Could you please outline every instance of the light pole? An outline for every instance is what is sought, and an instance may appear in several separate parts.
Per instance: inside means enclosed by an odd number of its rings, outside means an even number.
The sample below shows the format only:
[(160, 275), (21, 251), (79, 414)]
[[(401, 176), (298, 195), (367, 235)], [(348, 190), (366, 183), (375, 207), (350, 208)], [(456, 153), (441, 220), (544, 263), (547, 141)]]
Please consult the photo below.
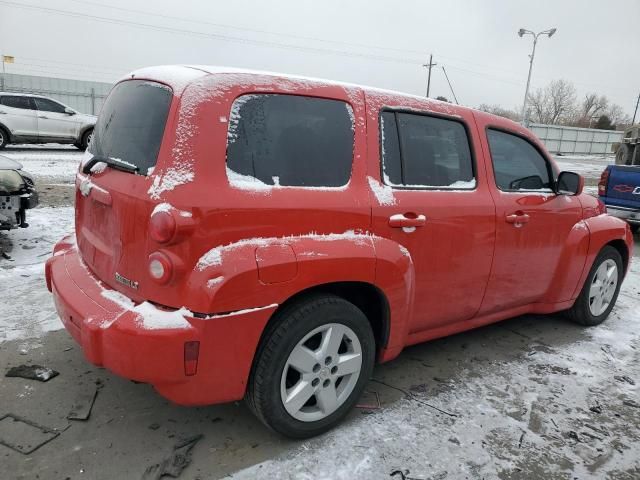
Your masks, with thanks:
[(530, 62), (527, 82), (522, 110), (522, 122), (526, 127), (527, 121), (526, 115), (527, 113), (527, 107), (528, 95), (530, 84), (532, 69), (538, 37), (541, 35), (548, 35), (549, 38), (558, 30), (554, 28), (536, 33), (522, 28), (518, 31), (518, 35), (521, 37), (528, 34), (532, 35), (534, 38), (532, 50), (530, 57)]

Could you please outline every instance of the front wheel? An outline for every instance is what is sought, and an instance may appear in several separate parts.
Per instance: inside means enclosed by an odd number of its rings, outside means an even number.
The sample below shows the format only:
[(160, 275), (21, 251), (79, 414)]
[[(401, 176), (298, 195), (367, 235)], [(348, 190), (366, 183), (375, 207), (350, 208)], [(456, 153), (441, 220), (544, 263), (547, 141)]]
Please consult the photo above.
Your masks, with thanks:
[(623, 264), (621, 255), (616, 249), (610, 246), (606, 246), (600, 252), (596, 258), (583, 287), (581, 292), (572, 308), (567, 312), (570, 319), (582, 325), (593, 326), (600, 324), (608, 317), (617, 299), (623, 277)]
[(308, 438), (327, 431), (341, 421), (357, 401), (373, 371), (375, 352), (375, 340), (367, 317), (354, 305), (339, 297), (329, 294), (312, 296), (287, 306), (280, 312), (262, 342), (255, 359), (246, 397), (249, 406), (261, 421), (279, 433), (292, 438)]

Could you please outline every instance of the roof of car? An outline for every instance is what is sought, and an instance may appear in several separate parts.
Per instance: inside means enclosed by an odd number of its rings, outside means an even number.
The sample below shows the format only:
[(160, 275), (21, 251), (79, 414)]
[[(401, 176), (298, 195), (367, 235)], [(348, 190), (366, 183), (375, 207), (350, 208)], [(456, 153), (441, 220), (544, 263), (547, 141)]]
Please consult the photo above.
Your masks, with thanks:
[(0, 96), (22, 96), (40, 98), (50, 98), (43, 95), (34, 94), (19, 92), (6, 92), (0, 91)]
[(136, 78), (156, 80), (169, 84), (175, 91), (181, 91), (189, 84), (201, 77), (211, 74), (237, 74), (267, 76), (297, 82), (312, 82), (316, 84), (335, 85), (347, 88), (357, 88), (368, 92), (409, 98), (425, 102), (431, 102), (450, 107), (450, 113), (454, 115), (461, 110), (473, 111), (491, 117), (499, 124), (511, 124), (516, 130), (522, 130), (522, 126), (508, 119), (461, 105), (456, 105), (409, 93), (391, 90), (351, 83), (284, 73), (221, 66), (201, 65), (162, 65), (142, 68), (134, 71), (121, 78), (119, 81)]

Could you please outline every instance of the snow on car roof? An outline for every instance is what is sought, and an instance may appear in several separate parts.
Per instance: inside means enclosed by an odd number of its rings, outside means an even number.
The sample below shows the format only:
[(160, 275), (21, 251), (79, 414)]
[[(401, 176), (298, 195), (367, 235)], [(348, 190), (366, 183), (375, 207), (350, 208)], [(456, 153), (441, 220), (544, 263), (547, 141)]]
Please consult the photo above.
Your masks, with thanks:
[(136, 70), (121, 78), (120, 81), (137, 77), (142, 78), (157, 79), (179, 89), (183, 88), (192, 81), (206, 74), (242, 74), (274, 77), (303, 82), (311, 82), (315, 84), (335, 85), (353, 89), (360, 89), (375, 93), (413, 98), (422, 101), (464, 109), (469, 108), (458, 105), (453, 105), (437, 100), (409, 93), (375, 87), (346, 82), (292, 74), (233, 67), (202, 65), (160, 65)]

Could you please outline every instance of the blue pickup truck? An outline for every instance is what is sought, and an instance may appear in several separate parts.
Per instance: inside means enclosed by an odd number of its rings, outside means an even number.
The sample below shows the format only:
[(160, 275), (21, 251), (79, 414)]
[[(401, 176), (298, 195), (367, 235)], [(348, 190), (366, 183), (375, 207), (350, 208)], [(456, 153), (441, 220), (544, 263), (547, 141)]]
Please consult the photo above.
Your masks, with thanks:
[(607, 213), (625, 220), (629, 223), (633, 232), (636, 233), (640, 230), (640, 165), (609, 165), (602, 173), (598, 186), (598, 193), (599, 197), (605, 204), (607, 208)]

